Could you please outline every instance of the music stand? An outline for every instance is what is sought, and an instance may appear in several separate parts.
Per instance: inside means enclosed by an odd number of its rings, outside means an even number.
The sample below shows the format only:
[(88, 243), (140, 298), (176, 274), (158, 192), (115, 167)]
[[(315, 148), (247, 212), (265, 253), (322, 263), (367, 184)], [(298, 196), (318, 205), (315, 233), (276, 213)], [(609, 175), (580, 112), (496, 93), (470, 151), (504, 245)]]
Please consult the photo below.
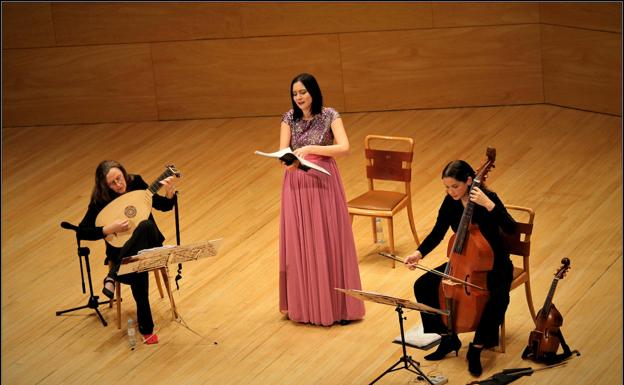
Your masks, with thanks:
[[(409, 300), (388, 296), (383, 294), (368, 292), (352, 289), (345, 289), (337, 288), (335, 289), (349, 295), (364, 300), (392, 306), (396, 306), (395, 310), (398, 314), (401, 337), (401, 342), (403, 355), (399, 360), (370, 383), (372, 385), (388, 373), (402, 369), (405, 369), (418, 375), (424, 379), (430, 384), (434, 385), (434, 382), (423, 373), (419, 366), (418, 362), (414, 361), (411, 357), (407, 355), (404, 331), (403, 322), (403, 308), (405, 308), (433, 314), (448, 315), (448, 312), (443, 311), (418, 303)], [(403, 366), (397, 368), (401, 363)]]
[(94, 310), (104, 326), (107, 326), (107, 323), (100, 312), (97, 306), (104, 304), (109, 304), (110, 301), (99, 302), (99, 297), (94, 295), (93, 291), (89, 259), (90, 249), (87, 247), (80, 247), (80, 239), (77, 231), (78, 227), (67, 222), (62, 222), (61, 227), (76, 231), (77, 249), (80, 264), (82, 284), (82, 289), (83, 293), (86, 293), (85, 286), (82, 259), (84, 257), (87, 274), (90, 295), (86, 305), (55, 312), (57, 316), (65, 313), (87, 308), (95, 309)]
[(178, 264), (206, 257), (216, 256), (223, 239), (217, 239), (186, 245), (157, 247), (149, 249), (141, 250), (137, 255), (123, 258), (117, 274), (122, 275), (133, 273), (147, 272), (154, 270), (159, 270), (163, 278), (170, 302), (172, 310), (173, 319), (178, 319), (180, 318), (176, 308), (169, 281), (168, 268), (168, 264)]

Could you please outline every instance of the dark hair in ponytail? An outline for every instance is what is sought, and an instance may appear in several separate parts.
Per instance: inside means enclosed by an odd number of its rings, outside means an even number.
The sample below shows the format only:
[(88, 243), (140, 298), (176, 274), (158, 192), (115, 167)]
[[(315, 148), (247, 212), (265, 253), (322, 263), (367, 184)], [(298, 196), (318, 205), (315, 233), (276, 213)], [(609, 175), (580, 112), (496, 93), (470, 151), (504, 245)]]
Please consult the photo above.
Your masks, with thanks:
[(442, 172), (442, 178), (451, 177), (461, 182), (467, 182), (468, 177), (472, 177), (474, 179), (476, 175), (475, 172), (470, 165), (466, 162), (462, 160), (454, 160), (446, 165)]
[[(476, 174), (472, 167), (466, 162), (462, 160), (454, 160), (446, 165), (442, 172), (442, 178), (449, 177), (453, 178), (461, 182), (467, 182), (468, 177), (471, 177), (474, 181)], [(481, 181), (481, 190), (488, 191), (488, 189), (485, 184), (485, 181)]]

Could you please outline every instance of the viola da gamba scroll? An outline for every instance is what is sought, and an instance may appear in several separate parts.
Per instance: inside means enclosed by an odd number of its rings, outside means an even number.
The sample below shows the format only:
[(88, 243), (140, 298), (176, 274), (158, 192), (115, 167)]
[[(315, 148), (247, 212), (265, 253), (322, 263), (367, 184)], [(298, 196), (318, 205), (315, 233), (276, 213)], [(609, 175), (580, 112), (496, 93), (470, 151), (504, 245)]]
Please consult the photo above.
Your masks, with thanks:
[(105, 226), (117, 220), (128, 220), (130, 225), (127, 231), (110, 234), (105, 237), (106, 242), (117, 248), (122, 247), (130, 238), (139, 223), (149, 218), (152, 207), (152, 198), (162, 185), (159, 182), (170, 176), (181, 177), (180, 172), (172, 165), (167, 165), (165, 171), (145, 190), (136, 190), (125, 193), (115, 199), (102, 209), (95, 220), (96, 226)]
[[(480, 321), (482, 312), (489, 298), (489, 292), (487, 288), (487, 273), (493, 269), (494, 257), (493, 250), (481, 233), (477, 225), (471, 223), (474, 210), (475, 203), (469, 200), (464, 209), (457, 232), (449, 240), (447, 255), (449, 259), (445, 273), (481, 288), (480, 290), (464, 284), (441, 282), (439, 293), (441, 309), (449, 311), (449, 316), (442, 316), (443, 320), (450, 330), (459, 333), (475, 331)], [(493, 168), (496, 156), (496, 150), (489, 146), (486, 151), (486, 162), (477, 170), (470, 189), (481, 186), (491, 168)]]

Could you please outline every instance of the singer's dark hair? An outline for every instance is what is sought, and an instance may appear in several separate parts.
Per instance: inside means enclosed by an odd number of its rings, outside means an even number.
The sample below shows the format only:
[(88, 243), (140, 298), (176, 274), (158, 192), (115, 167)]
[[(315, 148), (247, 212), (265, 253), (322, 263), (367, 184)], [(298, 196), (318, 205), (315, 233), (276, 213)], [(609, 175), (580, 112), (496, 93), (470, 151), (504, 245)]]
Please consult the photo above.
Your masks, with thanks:
[(293, 120), (297, 121), (303, 117), (303, 112), (296, 104), (293, 97), (293, 85), (297, 82), (301, 82), (304, 86), (312, 98), (311, 113), (314, 115), (321, 113), (323, 104), (323, 99), (321, 91), (317, 81), (314, 76), (308, 73), (301, 73), (294, 78), (291, 82), (289, 92), (293, 108)]

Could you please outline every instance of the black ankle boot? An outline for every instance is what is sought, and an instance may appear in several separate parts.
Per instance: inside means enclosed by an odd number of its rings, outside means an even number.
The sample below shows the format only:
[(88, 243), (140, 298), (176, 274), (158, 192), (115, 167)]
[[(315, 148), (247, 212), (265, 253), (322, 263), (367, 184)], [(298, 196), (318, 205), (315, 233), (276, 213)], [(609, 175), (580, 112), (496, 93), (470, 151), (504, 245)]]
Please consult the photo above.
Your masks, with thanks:
[(482, 367), (480, 359), (480, 355), (483, 348), (478, 348), (473, 345), (473, 343), (470, 343), (469, 348), (467, 353), (468, 367), (469, 371), (473, 376), (478, 377), (482, 374)]
[(461, 346), (461, 342), (456, 334), (452, 334), (448, 335), (443, 335), (439, 345), (436, 351), (428, 355), (424, 356), (425, 360), (434, 361), (440, 360), (446, 356), (449, 352), (454, 351), (458, 356), (458, 351)]

